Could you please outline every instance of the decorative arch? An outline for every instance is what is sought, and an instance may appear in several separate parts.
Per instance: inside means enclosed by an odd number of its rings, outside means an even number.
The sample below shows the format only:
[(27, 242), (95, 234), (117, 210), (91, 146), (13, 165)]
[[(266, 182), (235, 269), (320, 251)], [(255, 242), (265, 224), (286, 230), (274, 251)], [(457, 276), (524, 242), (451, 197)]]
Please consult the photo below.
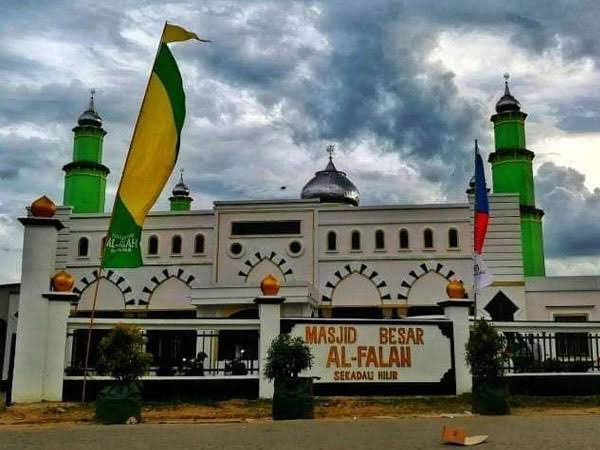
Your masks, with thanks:
[[(118, 288), (123, 295), (124, 299), (125, 305), (134, 305), (135, 302), (133, 290), (125, 277), (117, 272), (110, 269), (107, 269), (100, 278), (104, 278)], [(79, 278), (72, 291), (77, 294), (80, 294), (94, 282), (99, 281), (98, 270), (94, 270), (94, 271)]]
[(242, 277), (246, 282), (249, 275), (253, 268), (261, 262), (268, 259), (280, 268), (286, 281), (287, 281), (293, 278), (293, 271), (285, 259), (272, 250), (259, 250), (247, 259), (244, 262), (243, 268), (238, 272), (238, 276)]
[(328, 280), (325, 285), (324, 295), (322, 295), (322, 301), (331, 302), (334, 290), (342, 280), (353, 274), (358, 274), (362, 275), (372, 282), (378, 290), (381, 300), (391, 300), (391, 296), (387, 287), (387, 283), (382, 278), (378, 272), (371, 268), (367, 264), (360, 262), (353, 262), (348, 264), (347, 264), (335, 271), (333, 275)]
[(180, 267), (167, 267), (150, 278), (150, 281), (142, 288), (142, 298), (138, 300), (138, 305), (145, 306), (149, 304), (152, 293), (164, 282), (171, 278), (177, 278), (183, 282), (191, 288), (199, 287), (195, 276)]
[(397, 296), (397, 299), (402, 300), (406, 300), (413, 285), (422, 277), (430, 272), (434, 272), (447, 279), (448, 280), (452, 280), (455, 274), (455, 272), (443, 264), (441, 263), (435, 263), (435, 267), (432, 263), (421, 263), (418, 267), (410, 271), (409, 276), (402, 281), (400, 287), (400, 291)]

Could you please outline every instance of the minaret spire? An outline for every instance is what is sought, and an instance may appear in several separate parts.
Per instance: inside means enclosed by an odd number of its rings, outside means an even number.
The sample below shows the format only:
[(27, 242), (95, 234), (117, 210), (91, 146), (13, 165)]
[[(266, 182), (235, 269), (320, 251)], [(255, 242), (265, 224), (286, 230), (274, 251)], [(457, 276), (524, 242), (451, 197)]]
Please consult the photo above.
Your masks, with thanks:
[(94, 112), (96, 112), (94, 102), (94, 96), (96, 91), (93, 87), (91, 90), (90, 88), (90, 97), (88, 110)]
[(107, 132), (102, 127), (102, 120), (95, 108), (94, 99), (95, 89), (91, 89), (88, 107), (78, 118), (77, 126), (73, 128), (74, 140), (72, 161), (64, 166), (65, 176), (65, 182), (63, 203), (67, 206), (72, 206), (74, 213), (100, 213), (104, 212), (106, 181), (109, 170), (102, 162), (102, 153), (103, 139)]
[(190, 191), (189, 187), (185, 183), (183, 177), (184, 170), (182, 167), (180, 170), (180, 177), (179, 181), (176, 185), (172, 191), (172, 195), (169, 199), (170, 203), (170, 211), (189, 211), (191, 208), (191, 204), (193, 200), (190, 195)]
[(496, 113), (490, 117), (494, 125), (495, 151), (489, 155), (489, 161), (492, 165), (493, 187), (494, 193), (506, 193), (519, 194), (519, 198), (521, 222), (521, 242), (524, 276), (544, 276), (545, 270), (542, 223), (543, 211), (536, 207), (532, 161), (535, 156), (533, 152), (527, 149), (525, 123), (527, 114), (521, 110), (521, 104), (511, 93), (508, 85), (509, 73), (504, 74), (505, 89), (504, 94), (496, 104)]

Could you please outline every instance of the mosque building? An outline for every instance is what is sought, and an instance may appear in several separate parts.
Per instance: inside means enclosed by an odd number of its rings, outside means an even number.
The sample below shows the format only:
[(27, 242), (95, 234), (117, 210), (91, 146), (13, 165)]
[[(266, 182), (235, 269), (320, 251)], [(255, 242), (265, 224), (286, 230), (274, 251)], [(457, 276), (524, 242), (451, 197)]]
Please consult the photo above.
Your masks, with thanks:
[[(92, 94), (88, 108), (81, 114), (74, 129), (73, 160), (64, 166), (64, 196), (55, 216), (62, 224), (52, 251), (55, 272), (63, 270), (75, 277), (73, 291), (80, 299), (71, 306), (65, 356), (67, 375), (74, 375), (82, 364), (87, 329), (97, 282), (99, 286), (95, 315), (100, 325), (94, 330), (93, 345), (107, 332), (108, 324), (131, 318), (147, 321), (148, 348), (154, 355), (158, 373), (168, 373), (172, 361), (204, 352), (220, 365), (244, 352), (247, 359), (257, 359), (257, 330), (226, 330), (227, 319), (258, 319), (258, 308), (254, 301), (260, 281), (269, 273), (280, 280), (283, 317), (366, 318), (399, 318), (442, 314), (438, 302), (447, 298), (446, 289), (450, 280), (462, 280), (469, 297), (473, 298), (472, 252), (473, 190), (471, 184), (462, 203), (361, 205), (359, 188), (351, 181), (351, 168), (334, 158), (332, 146), (324, 168), (307, 181), (298, 199), (215, 201), (212, 210), (196, 210), (182, 173), (171, 194), (169, 211), (154, 211), (147, 217), (142, 234), (144, 266), (137, 269), (107, 269), (99, 279), (98, 267), (110, 216), (105, 210), (106, 181), (110, 171), (102, 162), (105, 131)], [(493, 284), (477, 294), (476, 310), (496, 321), (580, 319), (600, 320), (600, 277), (545, 277), (542, 210), (536, 207), (532, 163), (535, 155), (526, 145), (525, 123), (527, 115), (505, 81), (505, 92), (496, 104), (492, 120), (496, 150), (488, 156), (491, 165), (490, 222), (483, 255), (494, 277)], [(25, 285), (15, 284), (0, 286), (0, 331), (2, 380), (7, 378), (11, 351), (17, 331), (17, 313)], [(221, 319), (224, 327), (211, 335), (180, 325), (190, 319)], [(219, 346), (206, 340), (218, 336)]]

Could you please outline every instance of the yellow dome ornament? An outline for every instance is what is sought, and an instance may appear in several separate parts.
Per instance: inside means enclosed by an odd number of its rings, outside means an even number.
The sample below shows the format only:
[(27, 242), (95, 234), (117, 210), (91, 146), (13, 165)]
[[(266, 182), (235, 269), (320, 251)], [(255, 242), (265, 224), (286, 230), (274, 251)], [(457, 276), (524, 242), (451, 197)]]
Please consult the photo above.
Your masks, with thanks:
[(446, 288), (447, 295), (451, 299), (463, 299), (467, 298), (466, 295), (466, 290), (463, 284), (462, 280), (451, 280), (448, 284)]
[(279, 293), (280, 285), (279, 280), (275, 277), (273, 275), (269, 274), (261, 281), (260, 285), (263, 296), (275, 296)]
[(54, 291), (61, 292), (70, 292), (74, 284), (74, 277), (66, 271), (62, 270), (55, 274), (52, 278), (52, 286)]
[(31, 213), (34, 217), (43, 217), (47, 218), (51, 217), (55, 215), (57, 209), (55, 203), (51, 199), (44, 195), (33, 202), (30, 207)]

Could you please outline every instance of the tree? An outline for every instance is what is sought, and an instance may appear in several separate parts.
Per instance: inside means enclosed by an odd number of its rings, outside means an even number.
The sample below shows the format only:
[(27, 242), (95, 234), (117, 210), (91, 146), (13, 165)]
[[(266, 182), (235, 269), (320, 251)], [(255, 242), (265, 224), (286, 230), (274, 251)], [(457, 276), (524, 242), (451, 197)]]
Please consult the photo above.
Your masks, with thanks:
[(502, 381), (504, 370), (504, 364), (507, 359), (505, 351), (505, 339), (496, 329), (483, 319), (480, 319), (475, 321), (469, 340), (466, 346), (466, 357), (473, 379), (474, 384), (496, 384)]
[(150, 353), (145, 352), (144, 347), (144, 339), (139, 328), (132, 325), (118, 324), (100, 341), (99, 348), (100, 357), (98, 368), (100, 373), (108, 373), (113, 377), (121, 384), (127, 384), (136, 380), (146, 373), (153, 358)]
[(299, 337), (291, 337), (286, 334), (281, 334), (273, 340), (268, 350), (265, 367), (265, 376), (269, 379), (294, 379), (298, 378), (299, 373), (306, 369), (311, 368), (314, 358), (308, 345)]

